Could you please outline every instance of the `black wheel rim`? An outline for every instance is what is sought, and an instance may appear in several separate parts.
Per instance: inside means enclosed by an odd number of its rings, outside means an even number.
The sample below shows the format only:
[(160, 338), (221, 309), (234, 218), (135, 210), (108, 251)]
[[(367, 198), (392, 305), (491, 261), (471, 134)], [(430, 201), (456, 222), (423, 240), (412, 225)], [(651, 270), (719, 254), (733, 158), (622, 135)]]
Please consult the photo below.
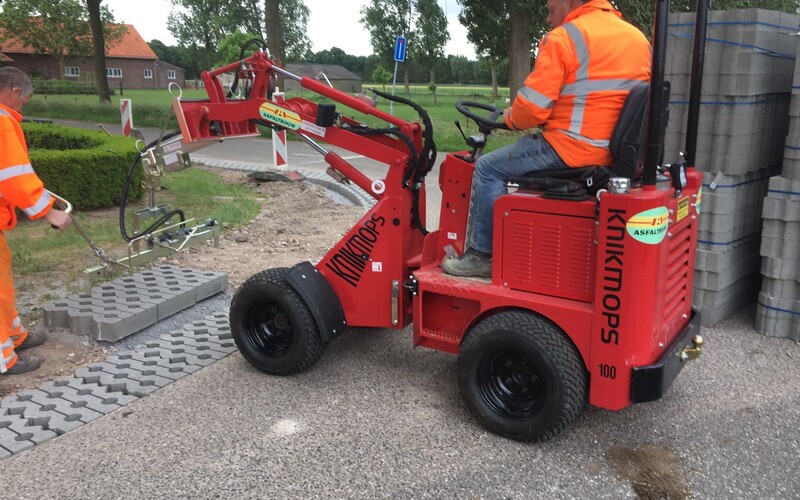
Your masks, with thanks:
[(277, 358), (284, 355), (291, 350), (296, 338), (294, 334), (294, 327), (288, 312), (275, 301), (263, 301), (249, 305), (244, 315), (243, 328), (243, 338), (251, 349), (269, 357)]
[(546, 385), (544, 379), (531, 358), (518, 350), (507, 347), (498, 347), (485, 352), (479, 359), (476, 369), (477, 383), (481, 396), (494, 412), (507, 418), (518, 420), (530, 419), (536, 416), (543, 408), (546, 400)]

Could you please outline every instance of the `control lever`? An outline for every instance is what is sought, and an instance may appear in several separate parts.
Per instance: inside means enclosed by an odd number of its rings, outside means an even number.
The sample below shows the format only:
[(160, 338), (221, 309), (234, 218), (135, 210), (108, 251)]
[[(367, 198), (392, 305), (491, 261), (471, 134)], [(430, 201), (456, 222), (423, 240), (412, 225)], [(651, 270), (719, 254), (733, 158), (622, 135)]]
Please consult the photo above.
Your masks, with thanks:
[(466, 143), (467, 141), (468, 144), (469, 140), (463, 131), (460, 123), (459, 120), (455, 120), (454, 123), (456, 127), (461, 134), (465, 141)]

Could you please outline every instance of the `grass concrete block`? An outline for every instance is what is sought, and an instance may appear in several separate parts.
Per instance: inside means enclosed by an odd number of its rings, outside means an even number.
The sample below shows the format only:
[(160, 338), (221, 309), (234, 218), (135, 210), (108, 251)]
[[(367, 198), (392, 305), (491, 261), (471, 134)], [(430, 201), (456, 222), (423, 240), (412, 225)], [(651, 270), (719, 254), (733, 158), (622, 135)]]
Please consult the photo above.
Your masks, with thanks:
[[(105, 398), (95, 394), (94, 388), (90, 389), (86, 388), (78, 389), (69, 386), (69, 380), (61, 379), (60, 380), (50, 381), (41, 384), (38, 389), (47, 393), (52, 397), (59, 398), (75, 403), (83, 403), (86, 407), (102, 414), (107, 414), (121, 407), (118, 398), (111, 396)], [(108, 393), (103, 390), (104, 395)]]
[(696, 252), (697, 258), (695, 267), (700, 270), (719, 273), (728, 272), (728, 270), (754, 255), (759, 255), (760, 241), (758, 235), (738, 241), (732, 244), (722, 245), (712, 245), (701, 243), (699, 244)]
[[(179, 367), (173, 367), (173, 370), (154, 359), (142, 360), (126, 359), (122, 359), (116, 356), (109, 356), (105, 362), (114, 365), (119, 369), (129, 371), (134, 370), (142, 374), (142, 376), (155, 376), (173, 381), (181, 378), (189, 374)], [(130, 377), (140, 380), (140, 378)]]
[(761, 244), (761, 255), (764, 257), (775, 258), (785, 260), (800, 260), (800, 245), (798, 245), (796, 241), (790, 241), (782, 238), (762, 237)]
[(38, 404), (42, 411), (54, 411), (59, 413), (68, 417), (77, 418), (84, 423), (90, 422), (102, 416), (102, 413), (94, 411), (87, 407), (85, 402), (73, 402), (53, 395), (47, 392), (37, 389), (32, 389), (15, 394), (19, 401), (29, 401)]
[(80, 368), (75, 372), (75, 376), (85, 382), (98, 384), (102, 386), (108, 386), (118, 391), (121, 389), (124, 393), (140, 397), (146, 396), (157, 390), (160, 387), (150, 380), (139, 381), (129, 378), (126, 373), (115, 370), (113, 374), (103, 370), (104, 366), (96, 364)]
[(751, 273), (727, 287), (721, 290), (706, 290), (695, 287), (693, 297), (693, 305), (698, 308), (711, 309), (722, 307), (735, 297), (739, 297), (747, 295), (754, 300), (760, 289), (761, 274), (757, 271), (755, 273)]
[(755, 327), (758, 332), (769, 337), (773, 337), (790, 338), (796, 342), (800, 342), (800, 313), (792, 311), (778, 309), (761, 303), (763, 299), (765, 303), (770, 301), (768, 297), (759, 296), (759, 300), (756, 311)]
[(800, 283), (792, 277), (787, 279), (773, 278), (762, 275), (762, 280), (761, 293), (771, 297), (774, 297), (780, 299), (795, 299), (800, 298)]
[(788, 199), (774, 198), (769, 196), (764, 199), (763, 210), (763, 218), (784, 221), (800, 221), (800, 198), (794, 199)]
[(756, 292), (750, 289), (737, 294), (732, 294), (727, 296), (727, 301), (708, 307), (697, 307), (701, 314), (701, 325), (708, 327), (713, 326), (722, 321), (728, 318), (743, 307), (755, 301)]
[(701, 289), (705, 291), (723, 291), (738, 281), (760, 270), (761, 257), (757, 254), (753, 254), (745, 259), (732, 265), (729, 269), (723, 272), (713, 272), (696, 270), (694, 284), (696, 289)]
[[(0, 416), (0, 429), (7, 429), (17, 434), (16, 441), (29, 441), (36, 445), (48, 441), (57, 437), (55, 432), (42, 426), (29, 424), (29, 420), (22, 415), (8, 415)], [(3, 447), (2, 439), (0, 439), (0, 447)]]
[(765, 218), (763, 222), (762, 237), (773, 238), (782, 238), (786, 240), (792, 241), (796, 244), (800, 244), (800, 221), (786, 221), (769, 219)]
[(779, 279), (791, 279), (800, 280), (800, 267), (796, 261), (777, 258), (766, 257), (762, 257), (761, 272), (763, 277)]
[(52, 409), (50, 405), (44, 406), (38, 404), (30, 400), (32, 396), (16, 395), (4, 399), (0, 404), (0, 419), (4, 415), (19, 415), (25, 418), (31, 424), (47, 428), (59, 435), (84, 425), (79, 413), (72, 413), (66, 415)]
[(9, 429), (0, 427), (0, 450), (4, 450), (7, 454), (9, 456), (34, 447), (35, 443), (27, 439), (24, 439), (24, 436), (16, 433)]

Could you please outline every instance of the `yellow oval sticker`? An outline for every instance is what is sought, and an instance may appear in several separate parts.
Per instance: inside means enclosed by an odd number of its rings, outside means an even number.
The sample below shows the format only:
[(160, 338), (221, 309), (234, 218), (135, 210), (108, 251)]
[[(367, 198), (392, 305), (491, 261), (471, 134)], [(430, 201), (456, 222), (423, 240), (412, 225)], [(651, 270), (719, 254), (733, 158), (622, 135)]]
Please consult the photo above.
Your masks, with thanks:
[(297, 130), (301, 127), (302, 119), (298, 113), (291, 111), (269, 102), (263, 102), (258, 110), (261, 117), (282, 127), (293, 130)]
[(661, 243), (666, 235), (669, 221), (669, 210), (665, 207), (659, 207), (642, 212), (631, 217), (626, 224), (627, 232), (636, 240), (646, 244), (655, 245)]

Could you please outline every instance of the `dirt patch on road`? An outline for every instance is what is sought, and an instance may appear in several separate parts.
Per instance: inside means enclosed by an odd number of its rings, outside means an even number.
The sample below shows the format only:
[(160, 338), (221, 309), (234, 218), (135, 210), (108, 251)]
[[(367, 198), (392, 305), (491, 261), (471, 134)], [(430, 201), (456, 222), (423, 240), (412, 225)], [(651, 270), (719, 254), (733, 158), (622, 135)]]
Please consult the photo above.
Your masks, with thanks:
[(681, 470), (681, 462), (679, 457), (671, 451), (656, 445), (648, 444), (635, 449), (616, 447), (609, 449), (606, 453), (606, 458), (614, 468), (620, 477), (629, 481), (639, 498), (647, 500), (664, 499), (681, 500), (690, 498), (690, 492)]
[[(248, 178), (245, 172), (207, 169), (218, 174), (223, 182), (249, 185), (263, 193), (266, 199), (257, 217), (247, 227), (223, 229), (218, 249), (209, 244), (187, 249), (157, 262), (195, 269), (229, 273), (229, 287), (233, 290), (253, 274), (268, 268), (288, 267), (305, 260), (315, 263), (367, 212), (364, 208), (345, 203), (321, 187), (307, 182), (257, 182)], [(115, 348), (100, 345), (88, 336), (75, 335), (66, 330), (49, 331), (50, 339), (43, 345), (27, 351), (45, 360), (41, 368), (30, 374), (0, 377), (0, 398), (19, 391), (36, 387), (44, 381), (72, 374), (78, 367), (104, 359)], [(57, 278), (48, 275), (39, 277), (17, 276), (17, 305), (24, 323), (31, 330), (45, 330), (38, 307), (56, 298), (79, 292), (77, 288), (56, 286)]]

